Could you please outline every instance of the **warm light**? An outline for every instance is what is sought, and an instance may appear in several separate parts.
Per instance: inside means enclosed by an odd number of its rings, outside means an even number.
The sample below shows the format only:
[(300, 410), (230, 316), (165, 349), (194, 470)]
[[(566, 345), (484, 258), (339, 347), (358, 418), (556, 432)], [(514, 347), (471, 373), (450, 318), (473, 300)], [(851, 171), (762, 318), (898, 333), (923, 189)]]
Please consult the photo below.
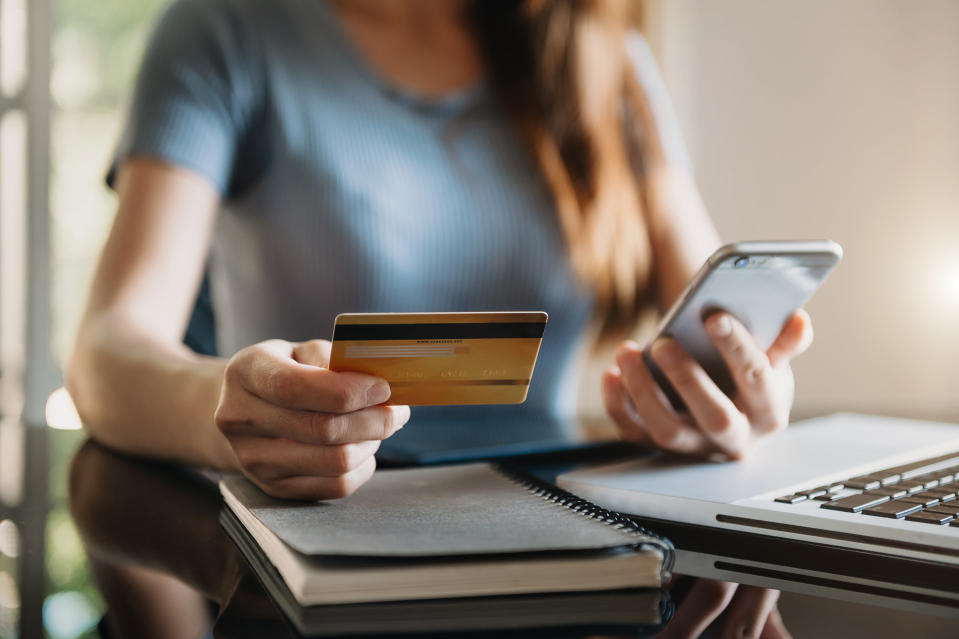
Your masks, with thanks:
[(82, 423), (70, 396), (65, 388), (61, 387), (52, 392), (48, 399), (45, 408), (45, 414), (47, 425), (52, 428), (64, 430), (78, 430), (82, 428)]
[(959, 264), (955, 264), (945, 268), (942, 278), (942, 282), (945, 295), (952, 301), (959, 302)]

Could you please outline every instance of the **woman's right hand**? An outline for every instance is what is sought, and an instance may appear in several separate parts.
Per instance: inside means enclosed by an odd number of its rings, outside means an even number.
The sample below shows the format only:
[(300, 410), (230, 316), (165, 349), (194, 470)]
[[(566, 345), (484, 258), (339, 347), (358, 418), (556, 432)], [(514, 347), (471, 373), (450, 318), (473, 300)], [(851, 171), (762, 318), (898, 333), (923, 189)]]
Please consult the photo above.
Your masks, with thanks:
[(328, 367), (331, 343), (325, 340), (292, 343), (280, 340), (270, 340), (247, 347), (232, 357), (225, 370), (221, 394), (215, 415), (215, 424), (231, 445), (243, 473), (266, 493), (275, 497), (314, 500), (342, 498), (352, 493), (372, 476), (375, 469), (374, 455), (382, 440), (392, 435), (409, 420), (409, 406), (383, 406), (390, 396), (390, 388), (385, 380), (361, 373), (329, 371)]

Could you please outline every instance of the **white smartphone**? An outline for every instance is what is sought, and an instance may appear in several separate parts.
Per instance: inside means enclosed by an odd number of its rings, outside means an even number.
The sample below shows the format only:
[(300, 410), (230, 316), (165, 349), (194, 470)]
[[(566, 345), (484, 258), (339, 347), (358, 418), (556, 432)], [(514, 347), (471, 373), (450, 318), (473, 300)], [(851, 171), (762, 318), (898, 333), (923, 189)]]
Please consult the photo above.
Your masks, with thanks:
[(829, 239), (812, 241), (771, 241), (734, 243), (721, 247), (708, 259), (661, 322), (656, 334), (644, 351), (644, 358), (654, 377), (676, 409), (684, 409), (685, 405), (650, 356), (650, 346), (660, 337), (676, 338), (726, 394), (732, 396), (736, 388), (727, 366), (705, 331), (703, 320), (718, 310), (729, 312), (748, 328), (763, 351), (770, 347), (788, 319), (795, 311), (804, 306), (842, 258), (842, 247)]

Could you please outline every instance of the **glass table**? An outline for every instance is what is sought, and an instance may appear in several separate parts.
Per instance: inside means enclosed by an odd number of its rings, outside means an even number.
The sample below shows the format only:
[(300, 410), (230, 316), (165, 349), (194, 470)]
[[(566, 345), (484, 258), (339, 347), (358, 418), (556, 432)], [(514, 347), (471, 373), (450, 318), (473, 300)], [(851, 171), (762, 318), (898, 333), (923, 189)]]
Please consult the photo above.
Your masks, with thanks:
[[(0, 425), (0, 637), (71, 639), (79, 637), (297, 637), (218, 522), (222, 504), (214, 481), (208, 475), (177, 466), (119, 455), (87, 440), (82, 433), (8, 423)], [(588, 627), (526, 626), (511, 633), (500, 628), (493, 636), (754, 636), (773, 637), (959, 637), (959, 577), (953, 568), (892, 564), (867, 556), (850, 559), (841, 553), (663, 522), (644, 522), (670, 537), (677, 546), (677, 575), (663, 591), (627, 593), (616, 605), (643, 606), (642, 622), (627, 626), (600, 621)], [(529, 468), (547, 476), (554, 461), (533, 460)], [(597, 598), (572, 599), (564, 605), (597, 606)], [(897, 575), (921, 578), (921, 591)], [(757, 615), (767, 620), (764, 629), (753, 627)]]

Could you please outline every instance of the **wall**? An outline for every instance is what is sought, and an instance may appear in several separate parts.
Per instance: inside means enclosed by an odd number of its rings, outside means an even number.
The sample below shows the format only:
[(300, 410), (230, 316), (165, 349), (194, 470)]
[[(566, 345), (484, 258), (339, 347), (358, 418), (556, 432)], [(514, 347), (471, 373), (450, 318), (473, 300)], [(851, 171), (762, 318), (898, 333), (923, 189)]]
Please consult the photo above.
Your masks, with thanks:
[[(845, 246), (846, 259), (809, 306), (817, 333), (813, 349), (794, 364), (799, 390), (795, 413), (801, 415), (844, 409), (959, 420), (959, 3), (948, 0), (806, 0), (802, 2), (655, 0), (648, 3), (647, 27), (688, 140), (702, 193), (724, 240), (830, 237)], [(583, 404), (588, 412), (595, 400)]]

